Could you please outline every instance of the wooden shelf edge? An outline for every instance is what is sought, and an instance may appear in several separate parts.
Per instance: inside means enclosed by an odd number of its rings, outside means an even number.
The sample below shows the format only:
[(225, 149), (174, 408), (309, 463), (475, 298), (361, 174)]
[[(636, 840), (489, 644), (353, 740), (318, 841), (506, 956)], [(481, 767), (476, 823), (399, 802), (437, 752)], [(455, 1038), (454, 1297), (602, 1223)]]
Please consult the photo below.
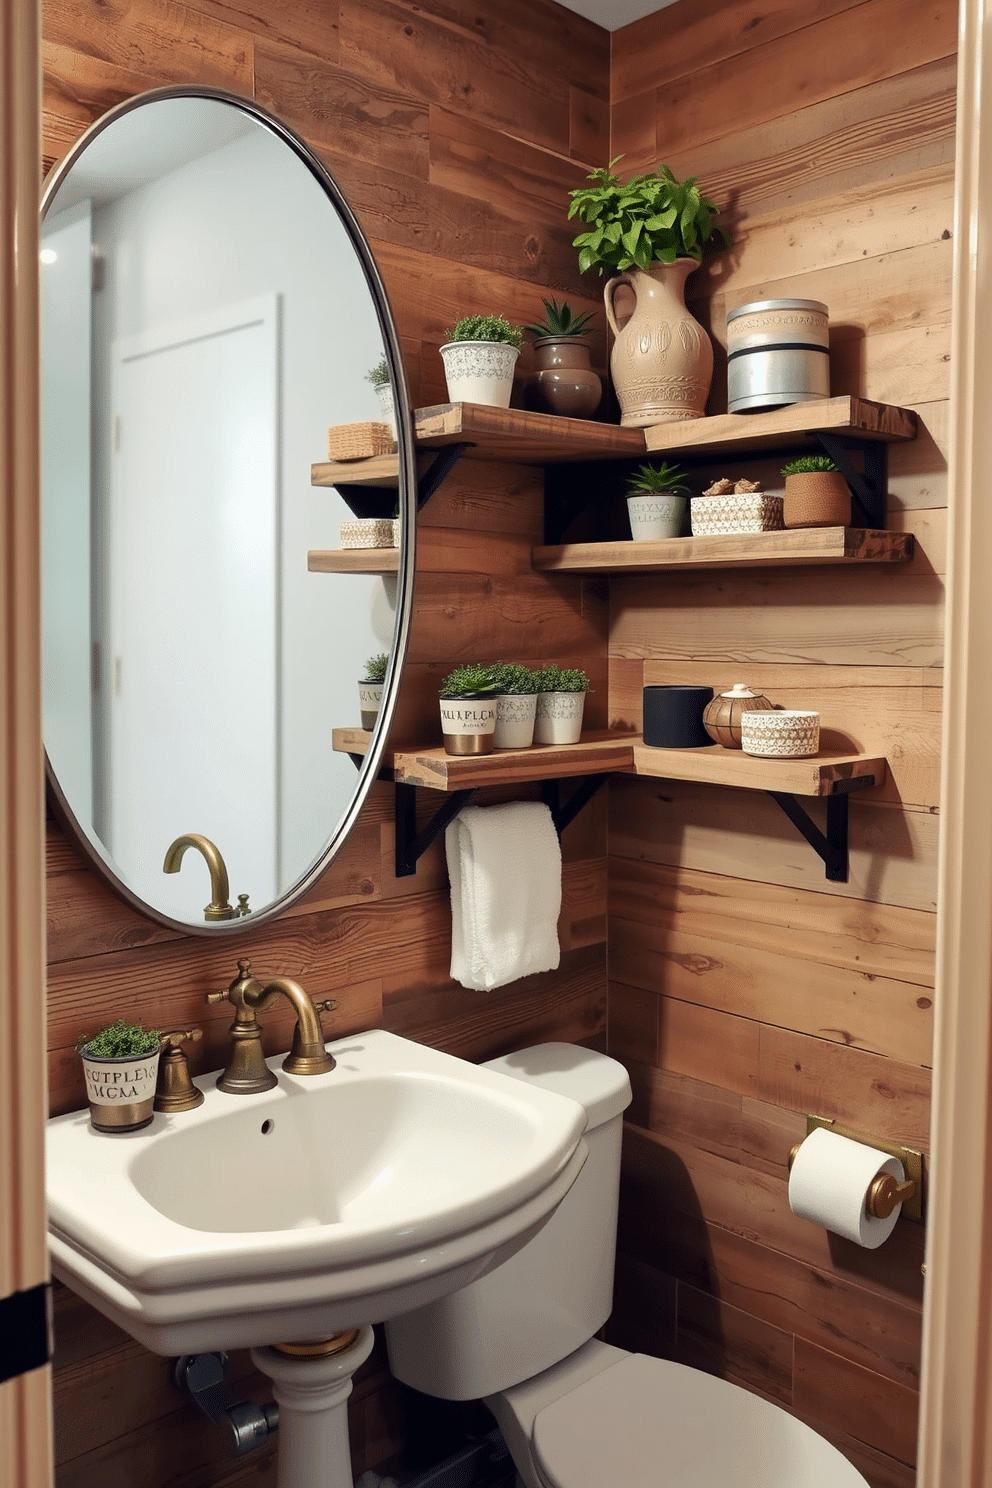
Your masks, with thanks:
[(542, 572), (622, 571), (633, 573), (665, 568), (678, 569), (791, 566), (810, 566), (820, 564), (880, 564), (909, 562), (914, 552), (913, 534), (860, 528), (802, 528), (743, 535), (683, 537), (654, 542), (592, 542), (537, 547), (532, 550), (532, 568)]
[(562, 746), (535, 745), (528, 749), (495, 751), (483, 756), (449, 756), (442, 747), (416, 751), (399, 749), (394, 753), (393, 764), (397, 781), (444, 791), (491, 785), (502, 785), (601, 773), (630, 772), (633, 767), (634, 735), (620, 735), (604, 732), (583, 735), (578, 744)]
[(399, 550), (395, 548), (371, 549), (309, 550), (307, 554), (307, 568), (309, 572), (322, 573), (353, 573), (373, 576), (398, 572)]
[(634, 768), (637, 775), (753, 790), (779, 791), (801, 796), (827, 796), (833, 794), (837, 783), (873, 775), (875, 787), (884, 783), (887, 770), (886, 759), (876, 756), (831, 754), (823, 752), (812, 758), (761, 758), (716, 745), (690, 750), (661, 749), (646, 745), (639, 738), (634, 748)]
[(648, 451), (682, 449), (693, 454), (734, 449), (742, 450), (781, 447), (788, 443), (815, 442), (812, 437), (816, 431), (852, 434), (860, 438), (885, 442), (909, 441), (916, 437), (917, 417), (915, 411), (851, 396), (842, 396), (796, 404), (767, 412), (750, 414), (723, 414), (701, 419), (654, 425), (644, 431)]

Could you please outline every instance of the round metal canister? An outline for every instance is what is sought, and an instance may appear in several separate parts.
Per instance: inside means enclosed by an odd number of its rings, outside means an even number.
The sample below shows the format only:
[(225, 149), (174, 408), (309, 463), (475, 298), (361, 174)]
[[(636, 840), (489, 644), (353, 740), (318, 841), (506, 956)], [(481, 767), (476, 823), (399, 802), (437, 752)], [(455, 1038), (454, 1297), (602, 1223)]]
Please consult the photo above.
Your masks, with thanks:
[(828, 307), (819, 301), (800, 299), (780, 299), (755, 302), (737, 307), (727, 315), (728, 351), (728, 411), (733, 413), (765, 410), (800, 402), (829, 398), (829, 332)]

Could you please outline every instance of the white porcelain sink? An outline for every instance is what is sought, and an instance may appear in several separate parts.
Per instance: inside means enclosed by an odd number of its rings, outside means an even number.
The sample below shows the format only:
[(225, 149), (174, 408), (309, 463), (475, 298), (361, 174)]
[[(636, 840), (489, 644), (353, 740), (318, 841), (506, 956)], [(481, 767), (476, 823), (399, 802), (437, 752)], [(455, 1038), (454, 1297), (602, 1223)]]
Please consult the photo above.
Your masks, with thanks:
[(585, 1160), (585, 1111), (577, 1103), (380, 1030), (328, 1044), (338, 1063), (329, 1074), (302, 1079), (281, 1071), (282, 1055), (270, 1061), (279, 1086), (255, 1096), (231, 1096), (215, 1089), (216, 1074), (197, 1080), (207, 1099), (191, 1113), (158, 1116), (142, 1131), (113, 1135), (94, 1132), (84, 1111), (48, 1122), (47, 1161), (50, 1242), (54, 1273), (149, 1348), (168, 1355), (324, 1337), (340, 1329), (383, 1320), (458, 1289), (522, 1243), (559, 1203)]

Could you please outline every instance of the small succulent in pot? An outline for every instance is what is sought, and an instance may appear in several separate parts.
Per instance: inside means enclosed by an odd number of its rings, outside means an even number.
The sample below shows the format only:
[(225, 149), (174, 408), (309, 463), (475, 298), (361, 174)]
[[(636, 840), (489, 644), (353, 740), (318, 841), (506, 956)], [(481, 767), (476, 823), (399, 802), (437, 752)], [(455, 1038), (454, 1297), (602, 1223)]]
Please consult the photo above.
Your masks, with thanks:
[(358, 683), (361, 725), (364, 730), (369, 731), (374, 728), (380, 711), (385, 676), (388, 665), (388, 653), (380, 652), (370, 657), (365, 664), (365, 675)]
[(456, 668), (443, 680), (439, 692), (444, 750), (451, 755), (486, 754), (493, 750), (496, 719), (496, 700), (500, 687), (496, 666), (490, 664), (473, 663)]
[(526, 391), (527, 404), (539, 411), (575, 418), (589, 418), (598, 409), (602, 395), (602, 382), (597, 372), (592, 368), (590, 347), (585, 339), (593, 333), (592, 312), (575, 313), (569, 303), (546, 298), (543, 302), (546, 313), (544, 322), (534, 322), (524, 328), (534, 336), (535, 375)]
[(851, 496), (847, 481), (834, 461), (825, 455), (808, 455), (788, 462), (780, 468), (786, 479), (783, 507), (783, 523), (786, 528), (800, 528), (830, 526), (848, 526), (851, 521)]
[(686, 510), (688, 489), (685, 484), (685, 473), (678, 465), (644, 463), (628, 478), (628, 511), (632, 536), (635, 541), (654, 541), (678, 537), (681, 532)]
[(584, 336), (592, 334), (595, 328), (588, 323), (592, 318), (593, 312), (589, 311), (576, 314), (567, 300), (559, 303), (554, 298), (542, 300), (546, 312), (544, 321), (527, 324), (524, 329), (538, 338)]
[(377, 393), (379, 401), (382, 421), (388, 425), (393, 440), (396, 441), (395, 410), (393, 390), (389, 368), (384, 354), (380, 359), (365, 375), (366, 379)]
[(558, 745), (576, 743), (580, 739), (586, 693), (590, 690), (590, 679), (584, 670), (550, 665), (538, 670), (535, 674), (539, 694), (535, 730), (535, 743)]
[(449, 398), (452, 402), (471, 402), (508, 408), (512, 391), (514, 369), (523, 340), (523, 329), (497, 314), (464, 316), (445, 332), (445, 341), (439, 349), (444, 365)]
[(160, 1052), (160, 1032), (120, 1020), (93, 1035), (81, 1037), (76, 1047), (82, 1059), (91, 1123), (96, 1130), (110, 1132), (139, 1129), (149, 1124), (152, 1118)]
[(499, 681), (499, 692), (496, 699), (496, 721), (494, 744), (495, 749), (529, 747), (533, 741), (537, 703), (536, 673), (520, 663), (501, 662), (494, 664), (493, 670)]

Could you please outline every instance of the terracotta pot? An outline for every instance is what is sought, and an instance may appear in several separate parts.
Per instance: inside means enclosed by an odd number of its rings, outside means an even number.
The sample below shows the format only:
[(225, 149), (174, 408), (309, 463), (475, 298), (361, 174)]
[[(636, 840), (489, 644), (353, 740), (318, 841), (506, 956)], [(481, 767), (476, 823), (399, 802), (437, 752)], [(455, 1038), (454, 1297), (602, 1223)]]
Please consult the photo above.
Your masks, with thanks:
[(537, 372), (528, 387), (528, 403), (536, 410), (567, 417), (588, 418), (598, 409), (602, 394), (601, 379), (591, 366), (590, 348), (587, 338), (581, 336), (550, 336), (537, 339), (533, 342)]
[(851, 496), (846, 480), (840, 472), (813, 471), (787, 475), (783, 508), (783, 523), (786, 528), (801, 528), (851, 525)]
[(691, 257), (668, 264), (655, 264), (647, 271), (629, 270), (608, 281), (604, 293), (607, 320), (616, 338), (611, 355), (611, 373), (622, 413), (621, 424), (627, 427), (642, 427), (703, 417), (713, 371), (713, 350), (708, 336), (684, 306), (684, 288), (687, 277), (699, 265)]

